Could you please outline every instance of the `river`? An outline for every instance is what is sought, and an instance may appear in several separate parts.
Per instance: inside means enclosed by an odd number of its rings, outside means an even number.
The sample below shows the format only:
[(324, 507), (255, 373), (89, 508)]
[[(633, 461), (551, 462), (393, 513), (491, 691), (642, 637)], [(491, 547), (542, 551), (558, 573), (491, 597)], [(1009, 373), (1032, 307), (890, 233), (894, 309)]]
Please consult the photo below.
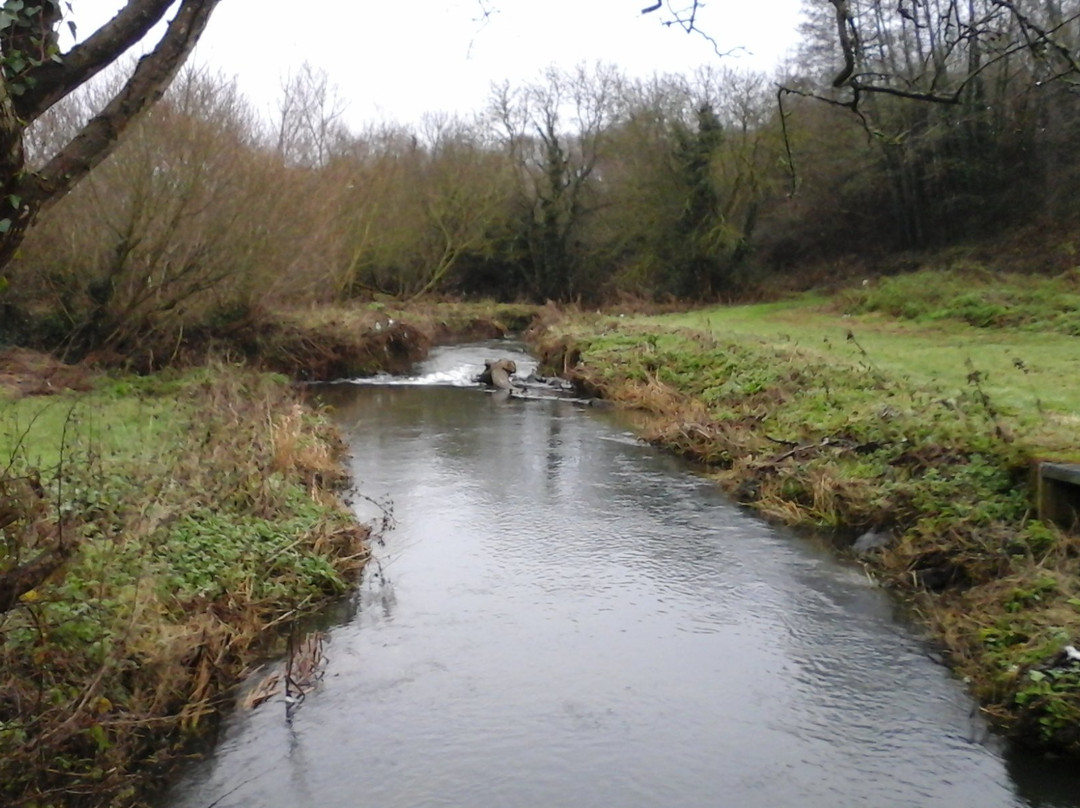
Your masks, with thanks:
[[(324, 681), (288, 716), (280, 699), (231, 717), (214, 752), (188, 769), (161, 803), (164, 808), (420, 808), (519, 808), (888, 807), (1080, 806), (1080, 768), (1011, 752), (988, 734), (962, 684), (952, 679), (892, 603), (856, 566), (838, 562), (822, 545), (768, 525), (737, 507), (685, 465), (637, 442), (616, 418), (567, 401), (519, 401), (464, 386), (484, 356), (510, 356), (526, 371), (531, 361), (508, 344), (441, 348), (409, 378), (325, 387), (351, 445), (353, 474), (360, 492), (392, 499), (397, 524), (378, 548), (355, 596), (329, 617)], [(356, 507), (373, 517), (369, 502)]]

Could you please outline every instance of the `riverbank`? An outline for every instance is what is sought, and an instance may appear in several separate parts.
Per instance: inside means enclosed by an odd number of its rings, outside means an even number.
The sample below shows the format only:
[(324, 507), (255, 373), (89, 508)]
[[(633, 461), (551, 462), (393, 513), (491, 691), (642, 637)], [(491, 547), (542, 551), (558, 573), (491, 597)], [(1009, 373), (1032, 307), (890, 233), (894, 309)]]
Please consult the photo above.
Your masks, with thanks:
[[(522, 328), (541, 313), (533, 306), (433, 305), (403, 311), (378, 303), (347, 309), (282, 312), (177, 339), (167, 368), (150, 376), (105, 375), (90, 365), (66, 365), (11, 351), (0, 368), (5, 474), (1, 528), (10, 548), (5, 567), (76, 537), (78, 549), (44, 585), (27, 589), (0, 618), (5, 677), (0, 686), (0, 778), (9, 804), (130, 805), (191, 739), (209, 732), (246, 666), (282, 643), (276, 628), (347, 590), (365, 556), (364, 535), (342, 504), (341, 443), (284, 379), (208, 359), (215, 355), (303, 380), (404, 369), (438, 342), (502, 335)], [(954, 317), (903, 320), (874, 306), (875, 287), (832, 298), (648, 317), (563, 316), (548, 308), (542, 342), (546, 360), (586, 389), (647, 414), (642, 433), (659, 445), (707, 464), (730, 494), (773, 519), (833, 531), (845, 546), (864, 533), (876, 538), (860, 557), (883, 582), (911, 597), (992, 719), (1033, 746), (1077, 752), (1080, 676), (1061, 654), (1080, 635), (1077, 540), (1033, 519), (1026, 481), (1033, 458), (1070, 457), (1074, 378), (1070, 332), (1039, 328), (1038, 320), (978, 330)], [(157, 345), (125, 357), (90, 357), (98, 363), (145, 370), (167, 365)], [(940, 350), (961, 356), (950, 365), (932, 357)]]
[(73, 344), (64, 332), (55, 333), (48, 312), (19, 312), (0, 323), (0, 347), (14, 345), (55, 355), (67, 362), (146, 375), (166, 368), (197, 367), (216, 359), (286, 375), (297, 380), (320, 380), (403, 371), (424, 357), (433, 344), (459, 340), (492, 338), (526, 329), (538, 310), (535, 306), (486, 302), (418, 301), (402, 304), (389, 300), (345, 306), (320, 306), (271, 309), (248, 307), (219, 313), (192, 325), (157, 328), (125, 342)]
[(349, 481), (342, 465), (344, 446), (332, 425), (289, 381), (403, 371), (441, 341), (503, 335), (529, 323), (535, 308), (492, 304), (414, 305), (406, 312), (379, 303), (351, 308), (244, 313), (210, 328), (160, 336), (120, 353), (99, 352), (74, 365), (22, 347), (0, 350), (0, 534), (5, 541), (0, 575), (0, 795), (6, 805), (136, 806), (193, 742), (206, 736), (235, 699), (234, 687), (255, 661), (285, 651), (285, 629), (349, 590), (367, 557), (368, 527), (357, 524), (346, 503)]
[[(1067, 330), (1039, 326), (1051, 318), (1036, 313), (1023, 322), (978, 328), (955, 316), (899, 318), (871, 306), (869, 290), (824, 300), (812, 298), (770, 306), (720, 308), (664, 317), (574, 316), (552, 323), (537, 338), (542, 361), (586, 390), (642, 413), (641, 434), (653, 443), (700, 462), (733, 497), (771, 519), (830, 532), (886, 585), (909, 596), (958, 674), (967, 681), (987, 716), (1007, 733), (1034, 747), (1072, 754), (1080, 754), (1080, 667), (1065, 648), (1080, 641), (1080, 539), (1035, 517), (1029, 479), (1035, 459), (1076, 457), (1072, 362), (1074, 339)], [(957, 283), (971, 311), (982, 288), (987, 297), (1004, 294), (1007, 277), (990, 284)], [(910, 280), (907, 291), (885, 288), (879, 294), (918, 299)], [(1016, 378), (1002, 379), (996, 368), (1005, 361)], [(1057, 306), (1062, 295), (1046, 293), (1042, 297)], [(931, 362), (930, 346), (942, 352)]]
[(333, 609), (325, 681), (288, 723), (279, 703), (228, 720), (224, 742), (181, 774), (160, 808), (341, 806), (354, 794), (381, 808), (439, 804), (451, 806), (561, 806), (572, 793), (575, 808), (706, 808), (722, 793), (731, 806), (978, 806), (982, 808), (1078, 808), (1074, 766), (1041, 763), (986, 738), (963, 689), (932, 659), (886, 596), (850, 566), (832, 559), (820, 541), (802, 541), (733, 506), (716, 486), (628, 435), (622, 420), (571, 401), (521, 399), (455, 386), (492, 354), (514, 360), (524, 374), (535, 366), (516, 343), (440, 347), (406, 379), (380, 384), (336, 384), (319, 390), (335, 409), (352, 451), (350, 469), (357, 479), (393, 497), (396, 522), (350, 609)]
[[(4, 540), (4, 609), (0, 617), (0, 794), (5, 805), (131, 806), (191, 741), (211, 732), (239, 677), (258, 657), (280, 650), (281, 628), (346, 592), (367, 556), (367, 528), (358, 524), (339, 499), (348, 480), (340, 463), (343, 447), (330, 423), (305, 405), (285, 379), (218, 364), (195, 370), (143, 378), (77, 374), (77, 393), (52, 384), (49, 397), (6, 395), (0, 421), (0, 527)], [(41, 357), (37, 371), (76, 373)]]

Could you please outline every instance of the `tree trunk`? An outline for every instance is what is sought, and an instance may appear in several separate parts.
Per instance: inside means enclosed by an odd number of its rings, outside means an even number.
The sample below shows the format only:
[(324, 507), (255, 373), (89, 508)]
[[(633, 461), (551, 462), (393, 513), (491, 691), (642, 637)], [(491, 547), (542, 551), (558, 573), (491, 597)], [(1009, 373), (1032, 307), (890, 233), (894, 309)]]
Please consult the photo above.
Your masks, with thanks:
[[(60, 198), (110, 154), (131, 122), (161, 97), (205, 29), (209, 17), (220, 0), (182, 0), (157, 47), (140, 59), (126, 85), (77, 135), (39, 170), (28, 171), (23, 142), (24, 130), (30, 120), (109, 63), (120, 57), (133, 43), (133, 36), (161, 18), (171, 4), (160, 0), (130, 0), (114, 19), (64, 58), (71, 62), (54, 69), (48, 64), (40, 66), (46, 85), (41, 92), (30, 91), (30, 100), (16, 100), (11, 76), (0, 75), (0, 270), (14, 257), (30, 224), (41, 210)], [(33, 69), (26, 74), (37, 79)]]
[(15, 254), (33, 217), (34, 209), (30, 200), (22, 198), (25, 173), (25, 155), (23, 139), (24, 124), (17, 114), (7, 81), (0, 75), (0, 268), (6, 265)]

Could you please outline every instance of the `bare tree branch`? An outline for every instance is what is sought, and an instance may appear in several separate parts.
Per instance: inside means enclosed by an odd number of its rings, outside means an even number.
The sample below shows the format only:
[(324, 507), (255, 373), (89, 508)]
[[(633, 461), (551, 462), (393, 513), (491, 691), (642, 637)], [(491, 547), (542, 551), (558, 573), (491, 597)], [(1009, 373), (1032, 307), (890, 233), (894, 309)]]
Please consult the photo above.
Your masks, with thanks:
[[(686, 5), (676, 8), (667, 0), (667, 7), (670, 17), (661, 21), (662, 25), (669, 27), (676, 26), (683, 29), (688, 34), (693, 33), (698, 35), (707, 41), (711, 46), (716, 56), (724, 58), (745, 50), (741, 45), (723, 51), (714, 37), (698, 26), (697, 21), (698, 12), (704, 5), (698, 0), (693, 0), (687, 7)], [(665, 0), (660, 0), (652, 5), (641, 10), (641, 14), (649, 14), (661, 9), (665, 4)]]
[[(63, 195), (114, 150), (118, 139), (135, 117), (157, 101), (200, 37), (218, 0), (130, 0), (107, 24), (63, 58), (56, 51), (56, 29), (62, 18), (63, 0), (21, 0), (6, 10), (10, 18), (4, 33), (0, 34), (0, 269), (12, 259), (36, 213)], [(128, 50), (175, 6), (175, 14), (159, 44), (139, 61), (132, 75), (119, 94), (37, 173), (27, 171), (24, 135), (28, 123)]]
[(81, 130), (77, 136), (39, 171), (29, 177), (24, 185), (24, 198), (36, 201), (43, 207), (56, 200), (111, 153), (119, 137), (136, 116), (158, 100), (198, 40), (219, 0), (183, 0), (161, 41), (153, 51), (140, 59), (129, 81), (111, 102)]
[[(951, 105), (960, 103), (971, 85), (990, 68), (1025, 50), (1035, 55), (1046, 53), (1056, 60), (1059, 68), (1044, 76), (1046, 81), (1068, 79), (1080, 83), (1080, 60), (1063, 36), (1080, 15), (1074, 15), (1050, 25), (1042, 25), (1015, 0), (989, 0), (980, 13), (972, 3), (964, 13), (960, 4), (952, 2), (933, 19), (921, 3), (913, 2), (909, 7), (901, 0), (892, 8), (903, 23), (918, 31), (925, 31), (932, 46), (924, 56), (922, 75), (903, 76), (893, 71), (869, 69), (871, 48), (861, 41), (860, 27), (862, 23), (850, 0), (828, 0), (835, 10), (835, 38), (843, 63), (830, 84), (833, 88), (850, 90), (849, 98), (838, 99), (790, 88), (785, 89), (796, 94), (812, 97), (856, 111), (864, 97), (876, 94), (923, 102)], [(697, 16), (704, 3), (698, 0), (674, 8), (670, 0), (662, 0), (642, 9), (643, 14), (655, 12), (666, 5), (671, 18), (663, 21), (663, 25), (677, 25), (686, 31), (699, 33), (711, 42), (718, 55), (729, 55), (739, 49), (721, 53), (714, 39), (700, 29)], [(961, 57), (965, 47), (969, 54), (966, 71), (956, 71), (947, 67)], [(877, 11), (879, 19), (888, 18), (884, 0), (871, 0), (867, 7)], [(1008, 24), (1014, 23), (1013, 39), (1009, 39)], [(871, 47), (887, 47), (875, 41)]]
[(64, 54), (60, 62), (48, 61), (26, 73), (29, 89), (15, 101), (16, 112), (29, 124), (55, 103), (114, 61), (117, 53), (124, 52), (141, 40), (174, 4), (174, 0), (147, 0), (147, 2), (129, 2), (108, 22), (87, 39)]

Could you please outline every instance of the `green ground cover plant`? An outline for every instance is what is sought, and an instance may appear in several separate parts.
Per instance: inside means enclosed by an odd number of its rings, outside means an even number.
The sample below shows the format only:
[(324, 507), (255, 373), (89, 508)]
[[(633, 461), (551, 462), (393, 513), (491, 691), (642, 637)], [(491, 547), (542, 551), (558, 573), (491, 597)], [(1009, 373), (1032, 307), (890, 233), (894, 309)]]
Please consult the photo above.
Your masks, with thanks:
[(189, 741), (209, 731), (245, 666), (273, 649), (274, 626), (283, 626), (345, 592), (366, 556), (366, 529), (356, 524), (338, 498), (346, 477), (338, 461), (342, 447), (329, 423), (299, 400), (285, 379), (218, 364), (198, 370), (152, 377), (101, 378), (89, 393), (2, 400), (0, 429), (0, 574), (53, 553), (64, 562), (46, 579), (21, 592), (0, 611), (0, 801), (6, 805), (63, 806), (131, 805), (141, 800), (151, 774), (162, 771)]
[[(1025, 444), (1033, 454), (1080, 461), (1080, 446), (1075, 437), (1080, 420), (1080, 366), (1075, 337), (1052, 329), (1052, 322), (1039, 329), (1034, 322), (1021, 327), (978, 328), (949, 318), (920, 321), (901, 319), (880, 312), (848, 313), (843, 293), (836, 298), (808, 296), (773, 303), (703, 309), (646, 319), (641, 322), (667, 328), (687, 328), (750, 347), (759, 346), (809, 356), (830, 367), (848, 367), (879, 373), (948, 402), (974, 391), (972, 380), (992, 402), (1001, 424)], [(986, 294), (1008, 294), (995, 284)], [(1043, 286), (1056, 287), (1060, 279), (1043, 280)], [(968, 281), (968, 294), (984, 293)], [(861, 287), (853, 295), (867, 294)]]

